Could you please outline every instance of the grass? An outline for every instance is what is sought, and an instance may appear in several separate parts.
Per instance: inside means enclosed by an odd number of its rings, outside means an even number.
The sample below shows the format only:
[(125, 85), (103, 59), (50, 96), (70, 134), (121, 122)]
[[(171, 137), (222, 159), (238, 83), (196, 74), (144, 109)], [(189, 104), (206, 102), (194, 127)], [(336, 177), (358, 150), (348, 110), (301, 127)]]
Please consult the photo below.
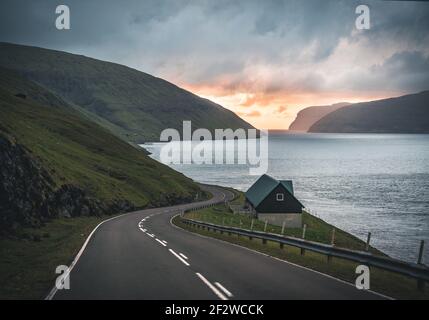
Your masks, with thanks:
[[(224, 225), (246, 229), (251, 229), (252, 218), (245, 214), (233, 214), (223, 205), (208, 208), (197, 211), (185, 213), (187, 218), (217, 224)], [(304, 211), (303, 216), (303, 224), (307, 224), (305, 239), (308, 240), (327, 244), (331, 244), (333, 226), (318, 218)], [(367, 244), (358, 238), (342, 230), (335, 228), (335, 246), (355, 250), (364, 250)], [(284, 235), (301, 238), (303, 232), (301, 228), (285, 228)], [(254, 219), (253, 230), (258, 231), (264, 231), (265, 225), (264, 221)], [(282, 228), (275, 225), (267, 224), (266, 232), (281, 234)], [(370, 246), (369, 251), (375, 254), (383, 255), (383, 253)], [(240, 198), (234, 201), (236, 205), (240, 200)]]
[(54, 284), (57, 276), (54, 271), (58, 265), (69, 265), (94, 227), (103, 220), (109, 218), (107, 217), (87, 217), (55, 219), (38, 229), (30, 228), (21, 229), (16, 238), (0, 239), (0, 284), (0, 300), (5, 299), (44, 299)]
[[(302, 256), (300, 248), (284, 245), (283, 250), (277, 242), (268, 241), (264, 245), (260, 239), (250, 240), (246, 237), (217, 233), (201, 229), (197, 229), (182, 223), (180, 217), (176, 217), (173, 222), (180, 227), (189, 231), (237, 244), (269, 255), (287, 261), (327, 274), (351, 283), (355, 282), (357, 276), (355, 271), (359, 263), (337, 258), (332, 258), (329, 264), (325, 255), (307, 251)], [(429, 293), (417, 290), (417, 280), (377, 268), (371, 268), (370, 279), (371, 290), (399, 299), (429, 299)], [(207, 208), (202, 210), (186, 213), (184, 217), (206, 222), (250, 229), (251, 219), (244, 215), (232, 214), (223, 204), (215, 207)], [(330, 244), (332, 226), (322, 220), (307, 213), (303, 213), (303, 223), (307, 224), (306, 239)], [(356, 237), (336, 228), (336, 246), (356, 250), (361, 250), (365, 249), (365, 243)], [(285, 229), (285, 235), (298, 237), (302, 236), (302, 229)], [(282, 228), (268, 224), (266, 232), (280, 233)], [(255, 220), (254, 225), (254, 230), (263, 231), (265, 223)], [(374, 248), (370, 248), (371, 253), (383, 255), (383, 253)], [(239, 197), (234, 202), (239, 203), (243, 199)]]
[[(193, 198), (200, 189), (192, 180), (149, 157), (144, 150), (135, 147), (125, 142), (98, 125), (86, 119), (58, 97), (45, 89), (6, 70), (1, 70), (0, 85), (0, 136), (24, 146), (28, 152), (48, 173), (58, 187), (65, 184), (71, 184), (82, 188), (90, 196), (109, 203), (118, 200), (126, 200), (138, 207), (143, 207), (149, 204), (156, 205), (168, 203), (168, 199), (181, 198)], [(23, 99), (16, 97), (16, 93), (25, 93), (27, 98)]]

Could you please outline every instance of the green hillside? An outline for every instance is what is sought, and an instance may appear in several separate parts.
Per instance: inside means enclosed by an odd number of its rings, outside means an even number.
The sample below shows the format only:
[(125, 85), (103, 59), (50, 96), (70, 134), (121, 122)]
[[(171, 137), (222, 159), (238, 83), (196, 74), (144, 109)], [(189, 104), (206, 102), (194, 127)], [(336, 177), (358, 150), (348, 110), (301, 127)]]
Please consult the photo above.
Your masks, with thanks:
[(4, 69), (0, 70), (0, 231), (22, 224), (27, 225), (36, 225), (46, 218), (61, 216), (95, 215), (132, 210), (136, 208), (189, 201), (195, 198), (200, 189), (193, 181), (148, 157), (146, 153), (116, 137), (107, 130), (92, 122), (85, 119), (62, 100), (47, 90)]
[(23, 76), (40, 84), (54, 92), (65, 99), (75, 108), (87, 115), (91, 120), (95, 121), (127, 141), (141, 143), (145, 141), (159, 141), (160, 132), (166, 128), (182, 129), (182, 120), (191, 120), (194, 128), (206, 128), (212, 130), (219, 128), (252, 128), (252, 126), (237, 116), (232, 112), (206, 99), (201, 98), (166, 81), (124, 66), (68, 53), (32, 47), (4, 43), (0, 43), (0, 66), (17, 71)]

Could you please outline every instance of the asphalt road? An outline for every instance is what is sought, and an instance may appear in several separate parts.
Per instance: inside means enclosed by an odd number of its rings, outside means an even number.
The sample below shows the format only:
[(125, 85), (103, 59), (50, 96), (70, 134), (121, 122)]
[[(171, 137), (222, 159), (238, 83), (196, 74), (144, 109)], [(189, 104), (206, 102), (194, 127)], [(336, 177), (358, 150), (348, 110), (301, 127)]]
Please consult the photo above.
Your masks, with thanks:
[[(170, 219), (182, 210), (196, 205), (188, 204), (171, 207), (145, 210), (127, 214), (104, 223), (96, 230), (70, 274), (70, 289), (51, 292), (50, 298), (57, 299), (244, 299), (381, 299), (379, 295), (357, 289), (353, 286), (324, 275), (227, 243), (193, 234), (171, 225)], [(225, 190), (213, 187), (206, 187), (214, 196), (208, 203), (231, 198), (232, 194)]]

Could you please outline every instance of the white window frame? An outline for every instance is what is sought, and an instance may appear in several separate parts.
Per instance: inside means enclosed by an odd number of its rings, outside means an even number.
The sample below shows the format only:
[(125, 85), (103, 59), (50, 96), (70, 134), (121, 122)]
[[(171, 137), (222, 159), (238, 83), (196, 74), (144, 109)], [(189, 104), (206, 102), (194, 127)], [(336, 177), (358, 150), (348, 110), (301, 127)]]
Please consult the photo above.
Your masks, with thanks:
[(276, 201), (284, 201), (284, 193), (277, 193), (276, 196)]

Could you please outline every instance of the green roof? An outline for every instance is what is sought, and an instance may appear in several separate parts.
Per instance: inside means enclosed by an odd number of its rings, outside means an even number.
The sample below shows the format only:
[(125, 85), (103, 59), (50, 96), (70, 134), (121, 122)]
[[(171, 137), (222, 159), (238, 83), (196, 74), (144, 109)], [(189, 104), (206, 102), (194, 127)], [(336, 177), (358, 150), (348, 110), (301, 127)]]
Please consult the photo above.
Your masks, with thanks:
[(294, 195), (293, 184), (291, 180), (281, 180), (280, 183), (293, 195)]
[(247, 200), (252, 203), (252, 205), (256, 208), (271, 192), (274, 189), (281, 183), (291, 195), (294, 195), (293, 184), (291, 180), (283, 180), (279, 181), (275, 179), (268, 175), (264, 174), (247, 190), (246, 195)]

